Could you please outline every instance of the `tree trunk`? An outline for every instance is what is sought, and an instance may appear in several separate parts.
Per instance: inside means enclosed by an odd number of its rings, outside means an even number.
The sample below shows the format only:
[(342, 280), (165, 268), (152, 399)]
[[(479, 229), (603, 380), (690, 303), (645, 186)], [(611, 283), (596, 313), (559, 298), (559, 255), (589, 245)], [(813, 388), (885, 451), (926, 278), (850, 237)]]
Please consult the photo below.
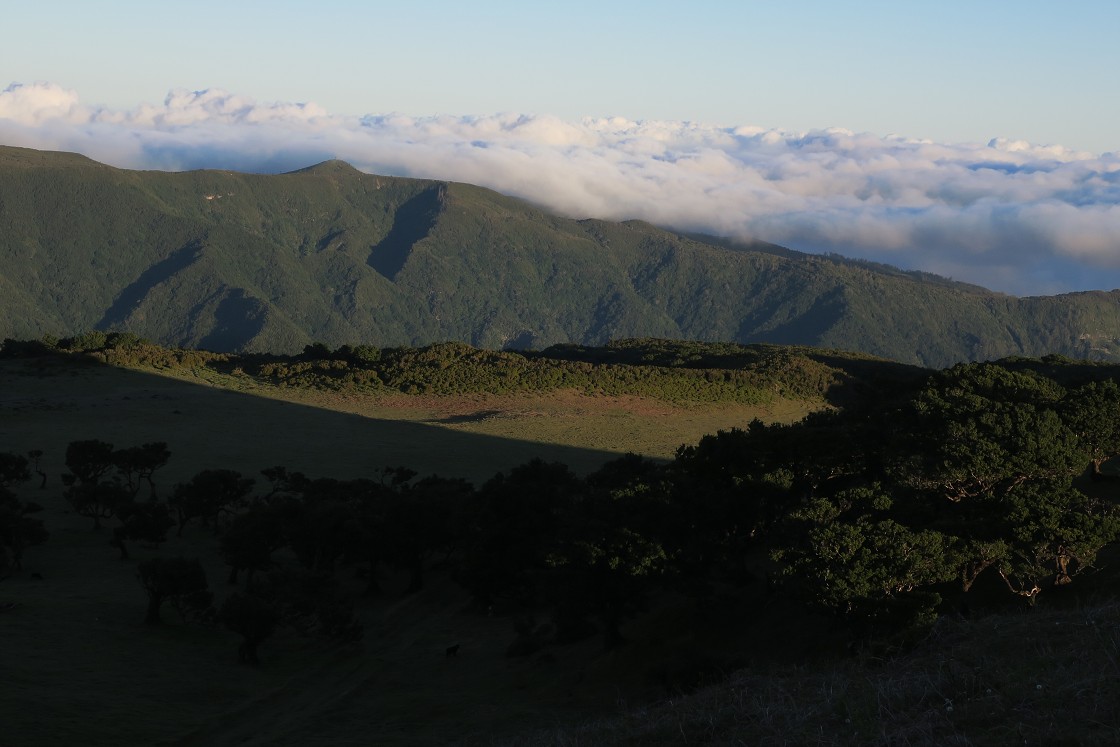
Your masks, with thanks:
[(988, 559), (973, 563), (968, 564), (963, 568), (961, 573), (962, 591), (967, 593), (979, 575), (992, 565), (998, 561), (995, 559)]
[(149, 600), (145, 620), (145, 624), (152, 625), (157, 625), (161, 623), (160, 610), (163, 600), (162, 595), (149, 593)]
[(1057, 572), (1054, 583), (1057, 586), (1072, 583), (1072, 579), (1069, 573), (1069, 556), (1063, 554), (1059, 554), (1056, 559)]
[(411, 566), (411, 572), (410, 581), (405, 593), (406, 595), (416, 593), (422, 590), (424, 585), (423, 566), (423, 561), (418, 561)]
[(227, 579), (227, 583), (231, 585), (236, 585), (238, 582), (238, 577), (239, 567), (235, 565), (231, 565), (230, 573)]
[(254, 666), (259, 665), (259, 660), (257, 654), (258, 641), (254, 639), (246, 637), (240, 645), (238, 651), (239, 662), (245, 664)]

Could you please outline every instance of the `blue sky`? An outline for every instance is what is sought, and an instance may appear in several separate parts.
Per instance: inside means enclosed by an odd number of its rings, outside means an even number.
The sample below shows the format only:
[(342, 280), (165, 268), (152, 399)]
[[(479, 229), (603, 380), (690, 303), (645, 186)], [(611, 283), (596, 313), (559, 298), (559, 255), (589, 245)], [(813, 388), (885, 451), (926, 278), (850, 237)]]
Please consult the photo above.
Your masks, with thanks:
[(735, 2), (392, 2), (67, 2), (5, 3), (0, 86), (0, 141), (36, 147), (66, 147), (121, 166), (168, 168), (215, 166), (276, 170), (308, 158), (341, 156), (369, 170), (475, 181), (574, 214), (648, 219), (777, 241), (802, 249), (834, 251), (934, 271), (1020, 294), (1120, 285), (1120, 201), (1115, 152), (1120, 153), (1120, 3), (1108, 2)]
[(314, 101), (333, 113), (482, 114), (509, 111), (574, 118), (615, 116), (803, 130), (830, 127), (956, 141), (1004, 137), (1098, 152), (1120, 149), (1120, 43), (1120, 3), (1110, 2), (751, 2), (571, 1), (559, 3), (502, 2), (229, 2), (67, 2), (40, 0), (6, 8), (0, 68), (12, 82), (50, 81), (79, 91), (86, 102), (121, 107), (162, 99), (171, 88), (220, 88), (271, 101)]

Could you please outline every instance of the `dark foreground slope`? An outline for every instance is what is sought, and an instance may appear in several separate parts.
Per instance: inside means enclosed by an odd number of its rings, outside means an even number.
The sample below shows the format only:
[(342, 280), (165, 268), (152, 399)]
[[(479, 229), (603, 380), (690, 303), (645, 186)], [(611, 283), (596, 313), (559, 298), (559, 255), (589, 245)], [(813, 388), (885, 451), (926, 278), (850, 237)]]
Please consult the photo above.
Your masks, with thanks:
[(962, 360), (1051, 353), (1106, 359), (1120, 359), (1120, 292), (1019, 299), (931, 276), (837, 258), (801, 254), (762, 244), (743, 246), (667, 232), (644, 223), (564, 219), (491, 191), (463, 184), (383, 177), (362, 173), (338, 161), (287, 174), (257, 175), (215, 171), (176, 173), (123, 171), (74, 155), (0, 147), (0, 336), (68, 335), (90, 328), (127, 330), (166, 344), (224, 350), (292, 352), (312, 341), (415, 345), (450, 339), (485, 347), (543, 347), (560, 342), (595, 344), (623, 337), (659, 337), (813, 345), (867, 352), (911, 363), (939, 366)]
[[(0, 572), (0, 614), (5, 670), (0, 682), (0, 722), (13, 745), (300, 745), (533, 744), (1102, 745), (1120, 743), (1120, 610), (1117, 606), (1115, 462), (1091, 465), (1120, 451), (1118, 366), (1024, 358), (932, 372), (831, 352), (637, 340), (601, 350), (568, 346), (537, 354), (473, 350), (457, 344), (367, 353), (362, 361), (306, 355), (287, 360), (168, 350), (133, 344), (69, 353), (25, 346), (0, 366), (0, 494), (12, 533), (0, 533)], [(480, 383), (509, 373), (510, 388), (603, 390), (628, 382), (631, 395), (773, 390), (831, 397), (838, 383), (850, 385), (851, 403), (786, 426), (751, 425), (708, 436), (663, 466), (631, 456), (608, 461), (584, 478), (545, 460), (523, 463), (478, 486), (379, 467), (418, 455), (442, 473), (505, 464), (534, 446), (414, 423), (391, 423), (308, 407), (293, 394), (335, 391), (360, 400), (415, 389), (463, 395), (495, 389)], [(257, 479), (249, 501), (191, 519), (187, 476), (220, 466)], [(210, 579), (205, 608), (168, 598), (159, 624), (150, 619), (151, 570), (183, 560)], [(172, 506), (187, 530), (133, 542), (122, 507)], [(157, 439), (172, 450), (171, 462), (132, 498), (134, 445)], [(244, 666), (245, 608), (282, 623), (263, 639), (258, 664)], [(115, 516), (94, 530), (83, 495), (115, 495)], [(598, 450), (536, 445), (546, 459), (596, 459)], [(247, 386), (250, 376), (289, 391), (287, 402)], [(90, 477), (73, 491), (58, 476), (74, 466)], [(86, 437), (113, 439), (98, 458)]]

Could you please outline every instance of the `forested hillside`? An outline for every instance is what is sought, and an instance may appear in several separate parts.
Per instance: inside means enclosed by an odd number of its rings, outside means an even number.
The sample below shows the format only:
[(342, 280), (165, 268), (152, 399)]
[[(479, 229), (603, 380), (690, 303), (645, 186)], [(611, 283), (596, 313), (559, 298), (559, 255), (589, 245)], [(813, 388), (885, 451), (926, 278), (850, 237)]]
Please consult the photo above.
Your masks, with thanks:
[(0, 337), (68, 336), (92, 328), (132, 332), (165, 344), (229, 351), (294, 352), (317, 340), (328, 344), (419, 345), (451, 339), (486, 348), (543, 348), (556, 343), (601, 344), (616, 338), (641, 337), (815, 345), (861, 352), (936, 367), (964, 360), (1053, 353), (1110, 360), (1120, 357), (1120, 294), (1100, 292), (1020, 299), (928, 275), (830, 256), (807, 255), (764, 244), (749, 245), (673, 233), (642, 223), (558, 218), (521, 201), (470, 185), (369, 175), (336, 160), (280, 176), (208, 171), (177, 173), (123, 171), (71, 154), (0, 147)]

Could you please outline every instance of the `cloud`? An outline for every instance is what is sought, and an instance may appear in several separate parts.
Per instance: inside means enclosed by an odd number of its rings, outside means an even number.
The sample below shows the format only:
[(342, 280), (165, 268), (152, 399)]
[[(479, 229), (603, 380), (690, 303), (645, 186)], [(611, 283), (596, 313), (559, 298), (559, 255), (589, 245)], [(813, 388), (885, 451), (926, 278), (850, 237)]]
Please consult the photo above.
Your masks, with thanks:
[(33, 85), (12, 84), (0, 94), (0, 120), (7, 120), (17, 125), (34, 126), (47, 122), (57, 121), (79, 123), (89, 118), (89, 111), (80, 106), (77, 93), (49, 83), (42, 83)]
[(682, 229), (761, 239), (808, 251), (829, 251), (937, 272), (1017, 294), (1120, 287), (1120, 157), (995, 138), (985, 143), (945, 143), (832, 129), (801, 132), (603, 117), (572, 122), (545, 115), (435, 116), (423, 117), (383, 114), (355, 117), (332, 115), (314, 104), (266, 103), (220, 90), (172, 91), (161, 104), (118, 110), (82, 104), (77, 93), (49, 83), (15, 84), (0, 92), (0, 143), (74, 151), (120, 167), (169, 169), (220, 168), (278, 173), (337, 156), (370, 172), (471, 182), (531, 200), (568, 216), (614, 219), (638, 218)]

